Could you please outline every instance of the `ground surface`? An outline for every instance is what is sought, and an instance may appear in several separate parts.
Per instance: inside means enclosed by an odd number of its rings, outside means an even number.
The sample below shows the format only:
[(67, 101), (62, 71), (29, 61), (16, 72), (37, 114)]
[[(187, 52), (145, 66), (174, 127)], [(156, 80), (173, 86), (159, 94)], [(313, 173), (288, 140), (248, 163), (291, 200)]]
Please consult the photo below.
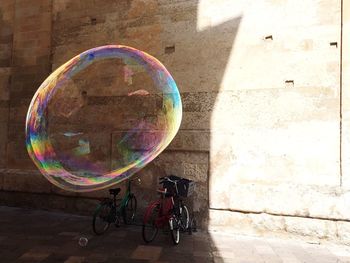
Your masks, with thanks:
[[(141, 238), (141, 226), (122, 226), (118, 228), (111, 227), (104, 236), (93, 236), (91, 228), (91, 218), (67, 214), (18, 208), (0, 207), (0, 263), (27, 262), (62, 262), (66, 263), (95, 262), (177, 262), (181, 263), (192, 262), (239, 262), (243, 263), (278, 262), (298, 263), (303, 262), (331, 263), (340, 262), (350, 262), (350, 247), (331, 245), (318, 245), (301, 242), (272, 239), (251, 238), (239, 236), (234, 236), (222, 233), (211, 233), (197, 232), (192, 235), (182, 234), (180, 243), (177, 247), (172, 245), (169, 233), (160, 232), (154, 242), (146, 246)], [(89, 240), (86, 246), (79, 245), (79, 240), (83, 236)]]

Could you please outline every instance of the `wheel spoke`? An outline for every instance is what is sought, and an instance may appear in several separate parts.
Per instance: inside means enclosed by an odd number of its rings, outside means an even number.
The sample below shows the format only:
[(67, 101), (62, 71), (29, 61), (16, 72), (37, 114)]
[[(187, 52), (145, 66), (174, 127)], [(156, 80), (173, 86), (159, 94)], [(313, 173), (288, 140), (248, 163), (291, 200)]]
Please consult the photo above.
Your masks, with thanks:
[(98, 235), (102, 234), (107, 230), (109, 226), (111, 221), (110, 220), (112, 216), (113, 218), (113, 214), (112, 212), (113, 210), (110, 204), (104, 203), (105, 204), (100, 204), (97, 208), (94, 214), (93, 221), (93, 231)]
[(147, 220), (144, 222), (142, 230), (142, 234), (143, 238), (146, 243), (153, 241), (157, 234), (158, 230), (156, 222), (157, 218), (159, 214), (159, 207), (157, 206), (155, 207), (153, 207)]

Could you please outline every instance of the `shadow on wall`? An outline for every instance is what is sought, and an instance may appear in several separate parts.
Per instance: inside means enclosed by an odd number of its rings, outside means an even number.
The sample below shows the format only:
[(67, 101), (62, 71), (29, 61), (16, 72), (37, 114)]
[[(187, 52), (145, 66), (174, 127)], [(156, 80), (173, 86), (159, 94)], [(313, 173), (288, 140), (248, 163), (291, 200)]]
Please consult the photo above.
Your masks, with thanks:
[[(201, 226), (206, 227), (208, 223), (209, 197), (209, 168), (211, 117), (229, 59), (241, 21), (241, 16), (231, 17), (225, 20), (219, 13), (215, 13), (216, 4), (211, 3), (207, 6), (211, 13), (201, 14), (207, 7), (200, 8), (204, 1), (134, 1), (113, 2), (109, 7), (110, 19), (96, 14), (90, 16), (96, 18), (97, 24), (74, 26), (69, 27), (69, 21), (64, 19), (69, 16), (68, 8), (61, 11), (54, 22), (53, 62), (56, 66), (66, 59), (66, 51), (78, 53), (75, 49), (84, 49), (108, 43), (115, 43), (129, 45), (145, 51), (158, 58), (172, 74), (177, 83), (182, 96), (183, 108), (183, 118), (179, 133), (169, 147), (151, 163), (137, 174), (142, 180), (142, 185), (135, 188), (141, 210), (152, 200), (157, 197), (156, 190), (158, 177), (168, 173), (192, 179), (198, 184), (194, 195), (189, 201)], [(107, 191), (103, 190), (99, 192), (86, 194), (80, 196), (101, 196)], [(73, 8), (75, 1), (67, 1), (67, 7)], [(78, 46), (79, 41), (83, 43), (84, 47)]]
[[(209, 196), (209, 168), (211, 116), (225, 71), (241, 21), (241, 16), (223, 20), (220, 14), (213, 9), (206, 17), (202, 15), (199, 7), (202, 1), (146, 1), (128, 1), (128, 5), (123, 1), (101, 1), (101, 10), (86, 5), (87, 21), (96, 16), (95, 23), (88, 23), (82, 18), (72, 17), (82, 12), (74, 0), (63, 2), (67, 7), (61, 9), (60, 14), (53, 18), (52, 64), (59, 64), (77, 53), (74, 47), (84, 49), (106, 44), (105, 42), (131, 45), (144, 50), (158, 58), (170, 71), (177, 83), (182, 96), (183, 106), (183, 118), (180, 130), (173, 142), (158, 158), (139, 173), (143, 181), (142, 187), (136, 186), (137, 195), (140, 202), (140, 209), (156, 196), (157, 177), (163, 173), (187, 177), (197, 182), (197, 189), (190, 202), (201, 225), (206, 226), (208, 222)], [(62, 195), (68, 197), (94, 198), (109, 194), (106, 190), (78, 195), (67, 193), (48, 184), (45, 179), (36, 175), (27, 178), (39, 178), (31, 181), (37, 182), (38, 188), (37, 192), (43, 191), (46, 195)], [(21, 108), (17, 123), (24, 123), (27, 104)], [(144, 12), (138, 7), (133, 9), (133, 4), (137, 5), (141, 4), (150, 6), (150, 12), (157, 12), (151, 14)], [(16, 142), (25, 144), (21, 134), (17, 128), (13, 136), (20, 137)], [(110, 21), (109, 14), (113, 17), (122, 16), (123, 20)], [(36, 192), (30, 189), (22, 182), (22, 190)], [(148, 34), (148, 30), (153, 27), (156, 36)], [(155, 42), (154, 51), (146, 49)], [(51, 202), (47, 206), (54, 208), (57, 203)], [(60, 9), (58, 1), (53, 1), (55, 7)], [(85, 210), (91, 211), (92, 206), (86, 205)], [(207, 10), (212, 9), (215, 4), (211, 3)], [(131, 12), (137, 17), (127, 17)], [(78, 203), (76, 211), (81, 209)], [(220, 17), (220, 22), (214, 21)], [(62, 207), (69, 207), (67, 203)], [(22, 167), (19, 163), (16, 168)], [(110, 2), (111, 6), (105, 7)], [(158, 40), (152, 40), (153, 36)], [(156, 2), (158, 6), (154, 8)]]
[(0, 6), (0, 168), (6, 168), (6, 146), (8, 123), (9, 101), (8, 102), (9, 92), (10, 71), (11, 59), (12, 37), (12, 28), (10, 24), (5, 20), (3, 12), (1, 5)]

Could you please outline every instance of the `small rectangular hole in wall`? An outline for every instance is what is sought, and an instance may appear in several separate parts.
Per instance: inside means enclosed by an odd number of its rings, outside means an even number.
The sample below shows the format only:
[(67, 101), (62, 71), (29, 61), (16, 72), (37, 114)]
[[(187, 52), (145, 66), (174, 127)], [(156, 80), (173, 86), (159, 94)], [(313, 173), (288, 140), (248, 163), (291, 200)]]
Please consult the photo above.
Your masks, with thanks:
[(175, 45), (171, 46), (169, 46), (165, 47), (165, 54), (170, 54), (175, 52)]
[(265, 36), (264, 39), (267, 40), (273, 40), (273, 36), (271, 35), (267, 35), (269, 36)]
[(286, 79), (285, 84), (287, 88), (291, 88), (294, 87), (294, 80), (287, 80)]
[(330, 46), (337, 48), (338, 47), (338, 43), (336, 42), (330, 42)]
[(91, 18), (90, 21), (91, 25), (96, 25), (97, 21), (97, 19), (95, 18)]

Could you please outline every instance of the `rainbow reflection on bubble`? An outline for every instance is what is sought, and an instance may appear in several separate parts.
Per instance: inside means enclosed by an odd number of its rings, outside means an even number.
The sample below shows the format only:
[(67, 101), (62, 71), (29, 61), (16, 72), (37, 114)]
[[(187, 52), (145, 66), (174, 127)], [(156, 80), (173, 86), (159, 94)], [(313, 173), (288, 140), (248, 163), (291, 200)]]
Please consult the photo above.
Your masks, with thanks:
[[(29, 155), (42, 174), (53, 184), (66, 190), (79, 192), (99, 190), (120, 182), (130, 177), (150, 162), (166, 148), (175, 136), (180, 126), (182, 115), (182, 107), (181, 98), (174, 79), (163, 65), (155, 58), (144, 52), (130, 47), (118, 45), (107, 45), (88, 50), (76, 56), (55, 70), (41, 85), (35, 94), (29, 107), (26, 120), (26, 144)], [(112, 95), (102, 96), (98, 86), (94, 87), (91, 76), (95, 73), (104, 74), (109, 78), (114, 69), (106, 64), (112, 62), (116, 65), (115, 72), (115, 79), (111, 80)], [(96, 89), (88, 92), (79, 90), (79, 82)], [(93, 65), (102, 65), (101, 69), (93, 71)], [(103, 147), (97, 144), (102, 141), (110, 143)], [(101, 111), (101, 117), (94, 115), (97, 111)], [(108, 119), (105, 123), (100, 120), (104, 118)], [(139, 112), (133, 112), (133, 108), (137, 108)], [(156, 105), (152, 109), (149, 105)], [(111, 109), (116, 109), (113, 114)]]

